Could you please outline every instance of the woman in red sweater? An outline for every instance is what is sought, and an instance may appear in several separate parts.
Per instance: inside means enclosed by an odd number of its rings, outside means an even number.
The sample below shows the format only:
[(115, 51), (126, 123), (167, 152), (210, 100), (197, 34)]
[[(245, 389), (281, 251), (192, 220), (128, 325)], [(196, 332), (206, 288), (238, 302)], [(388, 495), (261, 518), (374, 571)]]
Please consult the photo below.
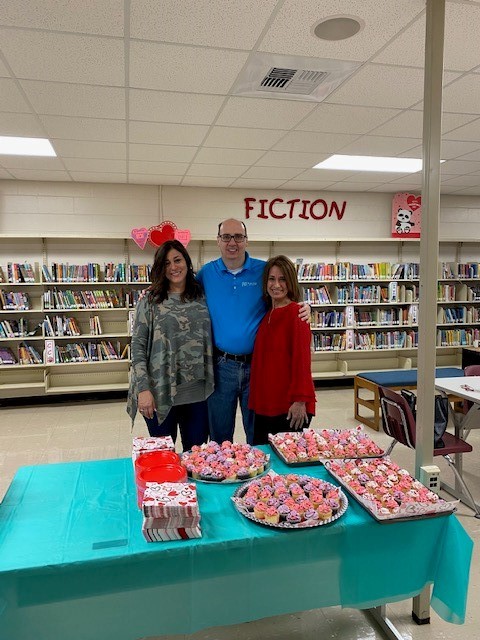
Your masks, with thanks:
[(250, 385), (249, 407), (255, 411), (254, 444), (268, 444), (268, 434), (301, 429), (309, 425), (315, 410), (315, 392), (311, 372), (311, 333), (309, 325), (298, 318), (298, 307), (296, 303), (300, 301), (300, 292), (297, 281), (295, 266), (287, 257), (281, 255), (270, 259), (266, 265), (263, 278), (263, 293), (268, 305), (268, 310), (259, 328), (256, 338), (252, 361)]

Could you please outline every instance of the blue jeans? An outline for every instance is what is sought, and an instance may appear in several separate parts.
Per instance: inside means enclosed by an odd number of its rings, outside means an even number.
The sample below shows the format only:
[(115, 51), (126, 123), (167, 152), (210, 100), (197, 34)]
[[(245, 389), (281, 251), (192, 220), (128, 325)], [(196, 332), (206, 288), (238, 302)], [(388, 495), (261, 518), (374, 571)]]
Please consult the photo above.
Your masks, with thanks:
[(208, 409), (210, 428), (210, 439), (220, 443), (226, 440), (233, 441), (237, 403), (240, 403), (247, 444), (253, 444), (254, 420), (254, 412), (248, 408), (249, 385), (250, 379), (250, 364), (234, 361), (220, 356), (215, 359), (214, 367), (215, 375), (215, 389), (213, 393), (208, 399)]
[(170, 435), (175, 443), (177, 435), (177, 427), (179, 427), (181, 436), (183, 451), (190, 450), (194, 444), (199, 445), (208, 441), (208, 417), (207, 400), (189, 404), (174, 406), (171, 408), (164, 421), (159, 425), (156, 412), (152, 418), (144, 418), (147, 425), (150, 436), (154, 437)]

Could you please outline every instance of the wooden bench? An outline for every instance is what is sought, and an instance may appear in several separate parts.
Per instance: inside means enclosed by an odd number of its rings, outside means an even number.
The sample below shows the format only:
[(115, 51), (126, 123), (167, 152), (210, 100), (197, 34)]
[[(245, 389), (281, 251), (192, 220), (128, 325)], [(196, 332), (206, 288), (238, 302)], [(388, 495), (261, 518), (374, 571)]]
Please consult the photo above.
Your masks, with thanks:
[[(378, 387), (383, 386), (388, 387), (394, 390), (407, 389), (416, 389), (417, 385), (417, 369), (397, 369), (393, 370), (365, 372), (355, 376), (354, 381), (354, 413), (355, 419), (360, 421), (365, 425), (377, 431), (380, 429), (380, 417), (381, 413)], [(464, 376), (463, 369), (456, 367), (443, 367), (435, 369), (435, 378), (448, 377)], [(367, 417), (360, 414), (360, 407), (364, 407), (373, 413), (373, 417)], [(367, 398), (359, 396), (364, 389), (371, 395)]]

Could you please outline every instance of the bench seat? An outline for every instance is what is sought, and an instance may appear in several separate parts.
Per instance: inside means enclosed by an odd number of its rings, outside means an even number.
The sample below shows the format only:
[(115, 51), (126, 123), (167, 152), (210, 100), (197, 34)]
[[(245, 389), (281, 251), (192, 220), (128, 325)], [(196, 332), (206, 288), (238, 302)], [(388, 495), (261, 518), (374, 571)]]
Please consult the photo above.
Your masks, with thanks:
[[(371, 371), (357, 374), (354, 379), (354, 414), (355, 418), (367, 426), (378, 431), (380, 427), (380, 401), (378, 387), (383, 386), (398, 390), (403, 388), (408, 389), (415, 389), (417, 385), (417, 369), (394, 369), (396, 370)], [(456, 377), (464, 375), (463, 369), (458, 367), (440, 367), (435, 370), (435, 378)], [(360, 407), (365, 407), (373, 413), (373, 417), (366, 417), (360, 414)], [(372, 394), (369, 398), (360, 397), (361, 390), (366, 390)]]

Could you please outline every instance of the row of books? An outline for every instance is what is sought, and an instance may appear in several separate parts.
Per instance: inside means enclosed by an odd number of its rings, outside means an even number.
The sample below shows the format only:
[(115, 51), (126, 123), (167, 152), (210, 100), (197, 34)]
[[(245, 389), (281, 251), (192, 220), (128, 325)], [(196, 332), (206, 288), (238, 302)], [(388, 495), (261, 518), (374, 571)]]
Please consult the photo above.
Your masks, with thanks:
[(467, 323), (472, 324), (480, 321), (480, 309), (477, 307), (455, 306), (457, 307), (441, 307), (438, 309), (437, 322), (443, 324), (447, 324)]
[(371, 263), (355, 263), (347, 262), (325, 263), (303, 263), (303, 259), (298, 259), (296, 265), (298, 279), (310, 281), (315, 280), (320, 281), (349, 280), (396, 279), (419, 279), (419, 263), (391, 263), (387, 262)]
[(27, 319), (20, 317), (22, 318), (6, 320), (8, 319), (0, 320), (0, 337), (5, 338), (13, 338), (24, 337), (28, 335), (34, 335), (41, 326), (41, 323), (32, 330), (28, 329), (30, 325)]
[(341, 333), (313, 333), (313, 347), (315, 352), (328, 351), (367, 350), (382, 350), (408, 348), (414, 348), (418, 346), (418, 331), (413, 329), (409, 330), (376, 331), (370, 332), (360, 332), (349, 329)]
[(361, 285), (354, 283), (333, 287), (332, 290), (325, 286), (304, 289), (304, 300), (311, 305), (336, 304), (346, 304), (357, 303), (361, 304), (370, 303), (410, 303), (418, 301), (418, 286), (414, 285), (404, 285), (392, 280), (387, 286), (377, 285)]
[(52, 263), (49, 268), (46, 264), (42, 266), (42, 274), (44, 282), (64, 282), (68, 283), (85, 282), (98, 282), (102, 281), (109, 282), (142, 282), (146, 283), (150, 281), (151, 273), (151, 265), (144, 264), (142, 265), (110, 262), (104, 264), (103, 268), (97, 263), (90, 263), (79, 265), (64, 263)]
[(46, 316), (44, 323), (44, 335), (50, 337), (61, 336), (78, 336), (82, 333), (75, 318), (74, 317), (58, 316), (59, 315), (51, 317)]
[(0, 288), (0, 308), (3, 310), (31, 310), (29, 295), (27, 293), (18, 291), (7, 291)]
[(8, 262), (6, 267), (7, 271), (7, 278), (5, 278), (5, 274), (3, 269), (0, 265), (0, 282), (5, 283), (5, 282), (12, 283), (26, 283), (35, 282), (35, 275), (34, 270), (31, 264), (27, 262), (22, 263)]
[(475, 328), (464, 329), (460, 329), (442, 329), (437, 331), (437, 346), (455, 347), (458, 346), (470, 346), (474, 344), (474, 342), (480, 340), (480, 330)]
[(453, 262), (442, 262), (439, 266), (439, 277), (442, 279), (469, 279), (478, 278), (479, 274), (479, 263), (477, 262), (457, 263)]
[(315, 329), (321, 328), (336, 327), (340, 328), (374, 326), (392, 326), (396, 325), (403, 326), (415, 326), (418, 322), (418, 305), (411, 305), (408, 307), (379, 308), (370, 310), (356, 310), (352, 307), (346, 307), (345, 312), (338, 310), (324, 311), (312, 310), (312, 328)]
[(11, 348), (5, 347), (0, 347), (0, 365), (9, 365), (18, 364), (22, 365), (37, 364), (42, 364), (42, 357), (39, 353), (33, 346), (26, 342), (21, 342), (17, 348), (17, 356), (15, 356)]
[(117, 360), (128, 358), (129, 354), (129, 344), (122, 348), (118, 341), (114, 347), (112, 341), (103, 341), (96, 342), (69, 343), (65, 345), (55, 345), (54, 353), (55, 363), (82, 363)]
[(55, 289), (44, 292), (43, 297), (43, 307), (45, 310), (64, 309), (96, 309), (121, 308), (125, 305), (121, 295), (119, 296), (115, 290), (59, 290)]

